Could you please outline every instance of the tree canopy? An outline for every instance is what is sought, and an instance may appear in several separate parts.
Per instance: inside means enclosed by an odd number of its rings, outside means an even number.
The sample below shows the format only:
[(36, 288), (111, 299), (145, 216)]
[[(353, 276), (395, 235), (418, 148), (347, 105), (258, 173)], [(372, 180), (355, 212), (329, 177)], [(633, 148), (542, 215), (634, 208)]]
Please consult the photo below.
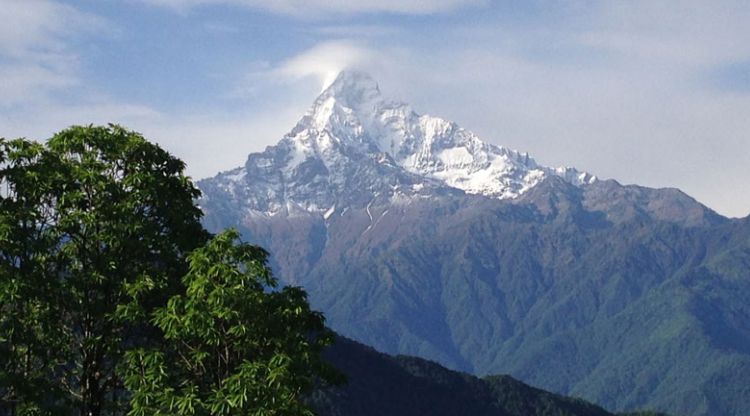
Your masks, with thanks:
[(165, 306), (156, 310), (152, 317), (166, 340), (166, 347), (128, 352), (126, 387), (134, 393), (130, 415), (289, 415), (312, 414), (300, 399), (313, 385), (315, 375), (322, 375), (333, 381), (335, 376), (320, 358), (321, 347), (332, 343), (332, 334), (325, 329), (323, 315), (310, 310), (304, 290), (294, 287), (268, 291), (278, 285), (266, 265), (267, 253), (261, 248), (237, 242), (238, 233), (232, 230), (218, 235), (204, 247), (189, 254), (190, 271), (182, 278), (187, 291), (171, 298)]
[[(321, 314), (310, 311), (302, 289), (288, 288), (277, 290), (266, 264), (267, 253), (259, 248), (237, 242), (235, 233), (223, 234), (213, 239), (200, 224), (201, 210), (193, 203), (200, 193), (184, 173), (185, 164), (138, 134), (115, 125), (70, 127), (43, 144), (24, 139), (0, 140), (0, 355), (6, 358), (0, 364), (0, 413), (19, 414), (155, 414), (137, 410), (143, 394), (176, 397), (170, 389), (206, 375), (239, 377), (234, 385), (252, 394), (275, 393), (268, 400), (286, 402), (309, 384), (318, 347), (328, 341)], [(171, 359), (189, 353), (197, 366), (177, 367), (162, 392), (140, 390), (136, 371), (145, 368), (143, 359), (170, 358), (169, 364), (181, 364)], [(265, 374), (236, 371), (236, 366), (271, 366), (290, 369), (279, 382), (291, 382), (289, 390), (253, 390), (258, 383), (268, 383)], [(226, 349), (233, 357), (216, 368), (206, 367), (209, 359), (215, 359), (217, 345)], [(181, 414), (229, 414), (214, 406), (206, 413)]]

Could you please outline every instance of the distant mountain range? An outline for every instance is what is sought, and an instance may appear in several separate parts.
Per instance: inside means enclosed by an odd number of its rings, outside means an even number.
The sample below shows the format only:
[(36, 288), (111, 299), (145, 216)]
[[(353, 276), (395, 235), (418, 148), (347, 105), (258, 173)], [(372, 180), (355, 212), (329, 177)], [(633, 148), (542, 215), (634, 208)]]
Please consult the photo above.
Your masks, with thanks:
[(649, 407), (681, 415), (750, 415), (750, 219), (726, 219), (678, 190), (625, 186), (570, 168), (545, 168), (524, 154), (480, 141), (475, 135), (443, 119), (416, 114), (408, 105), (383, 98), (375, 82), (363, 73), (344, 72), (315, 101), (311, 109), (278, 144), (248, 157), (246, 165), (199, 182), (206, 225), (211, 229), (236, 226), (246, 239), (270, 250), (275, 272), (285, 282), (305, 286), (315, 307), (323, 311), (334, 330), (386, 352), (415, 355), (478, 375), (505, 373), (524, 381), (562, 394), (578, 396), (618, 411)]

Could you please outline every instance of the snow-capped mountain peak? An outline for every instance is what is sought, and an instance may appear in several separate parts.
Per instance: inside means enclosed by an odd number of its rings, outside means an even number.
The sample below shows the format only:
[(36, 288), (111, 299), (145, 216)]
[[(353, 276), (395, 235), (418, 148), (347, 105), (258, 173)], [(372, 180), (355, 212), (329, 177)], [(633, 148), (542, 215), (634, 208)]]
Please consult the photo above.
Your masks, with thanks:
[(355, 194), (362, 200), (386, 193), (392, 196), (400, 192), (424, 193), (435, 187), (445, 187), (501, 199), (516, 198), (549, 176), (555, 174), (576, 185), (585, 185), (597, 179), (593, 176), (570, 168), (553, 169), (539, 165), (526, 154), (481, 141), (477, 136), (453, 123), (437, 117), (418, 114), (407, 104), (385, 98), (374, 80), (364, 72), (344, 71), (316, 99), (310, 109), (282, 140), (262, 153), (250, 155), (244, 169), (227, 172), (229, 182), (251, 182), (240, 179), (251, 177), (253, 187), (261, 187), (251, 197), (257, 209), (270, 210), (293, 203), (305, 209), (326, 210)]
[(360, 71), (347, 70), (340, 72), (335, 79), (320, 95), (316, 100), (316, 105), (319, 101), (333, 98), (341, 105), (348, 108), (366, 111), (368, 110), (368, 104), (371, 105), (383, 99), (377, 82), (368, 74)]

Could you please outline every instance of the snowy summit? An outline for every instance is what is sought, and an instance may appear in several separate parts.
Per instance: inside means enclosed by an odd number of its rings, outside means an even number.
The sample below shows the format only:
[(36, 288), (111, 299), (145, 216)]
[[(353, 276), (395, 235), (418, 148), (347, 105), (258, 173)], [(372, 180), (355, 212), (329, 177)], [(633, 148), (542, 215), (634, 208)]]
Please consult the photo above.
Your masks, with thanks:
[(390, 196), (419, 194), (431, 189), (448, 187), (468, 193), (503, 199), (516, 198), (536, 185), (549, 175), (556, 175), (579, 187), (597, 180), (590, 174), (570, 168), (550, 168), (539, 165), (526, 154), (483, 142), (477, 136), (453, 123), (440, 118), (416, 113), (408, 104), (387, 99), (382, 95), (376, 82), (367, 74), (355, 71), (344, 71), (325, 89), (298, 123), (277, 145), (269, 147), (263, 152), (250, 155), (245, 167), (221, 174), (212, 180), (219, 187), (250, 204), (250, 209), (269, 213), (293, 206), (305, 210), (327, 211), (334, 207), (386, 194)]

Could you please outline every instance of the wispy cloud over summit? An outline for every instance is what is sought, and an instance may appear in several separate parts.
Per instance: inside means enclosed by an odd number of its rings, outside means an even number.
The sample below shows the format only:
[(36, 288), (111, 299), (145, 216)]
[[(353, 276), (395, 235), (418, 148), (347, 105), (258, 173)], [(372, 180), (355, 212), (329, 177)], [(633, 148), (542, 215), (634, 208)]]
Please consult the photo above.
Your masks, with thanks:
[(376, 65), (378, 53), (361, 44), (353, 41), (328, 41), (319, 44), (306, 51), (283, 62), (277, 70), (279, 74), (296, 79), (308, 76), (315, 76), (321, 83), (321, 89), (325, 89), (332, 82), (339, 72), (346, 69), (365, 69)]

